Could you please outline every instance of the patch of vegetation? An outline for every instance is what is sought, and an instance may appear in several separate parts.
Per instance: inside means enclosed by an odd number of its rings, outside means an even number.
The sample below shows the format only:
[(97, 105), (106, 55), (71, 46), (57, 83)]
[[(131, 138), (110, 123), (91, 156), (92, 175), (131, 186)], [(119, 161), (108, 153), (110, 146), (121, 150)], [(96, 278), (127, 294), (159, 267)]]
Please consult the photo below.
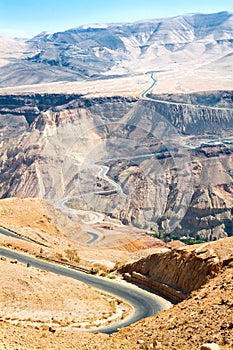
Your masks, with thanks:
[(116, 304), (115, 306), (115, 301), (113, 300), (109, 300), (109, 303), (112, 308), (115, 308)]
[(204, 243), (206, 240), (202, 238), (198, 235), (195, 236), (197, 237), (180, 237), (179, 235), (165, 232), (166, 231), (160, 231), (156, 232), (146, 232), (149, 236), (160, 239), (167, 243), (175, 240), (178, 240), (188, 245)]
[(116, 276), (112, 275), (111, 275), (106, 276), (110, 279), (116, 279)]
[(197, 244), (203, 243), (206, 242), (205, 240), (200, 238), (201, 239), (194, 238), (196, 239), (187, 238), (185, 239), (180, 239), (180, 241), (188, 245)]
[(77, 249), (73, 248), (69, 248), (71, 249), (67, 249), (66, 248), (65, 253), (70, 262), (72, 262), (79, 263), (80, 261), (80, 257), (78, 255)]

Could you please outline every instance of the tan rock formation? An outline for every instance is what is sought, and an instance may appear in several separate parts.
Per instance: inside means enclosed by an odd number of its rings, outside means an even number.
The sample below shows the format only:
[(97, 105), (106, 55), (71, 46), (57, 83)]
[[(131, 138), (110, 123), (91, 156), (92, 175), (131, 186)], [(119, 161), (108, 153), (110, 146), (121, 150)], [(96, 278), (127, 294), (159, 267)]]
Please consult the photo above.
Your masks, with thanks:
[[(127, 273), (127, 279), (130, 280), (129, 273), (131, 276), (132, 281), (144, 284), (149, 287), (166, 296), (172, 298), (172, 293), (165, 289), (164, 284), (173, 289), (180, 292), (181, 294), (180, 300), (182, 300), (182, 294), (188, 296), (192, 291), (196, 290), (207, 281), (207, 279), (216, 275), (223, 265), (229, 262), (229, 260), (233, 260), (233, 249), (232, 245), (233, 241), (233, 237), (224, 240), (230, 246), (224, 250), (224, 254), (222, 254), (221, 249), (222, 240), (198, 246), (190, 246), (173, 249), (167, 249), (165, 247), (162, 251), (158, 252), (131, 264), (126, 265), (120, 269), (120, 272)], [(141, 277), (135, 275), (135, 272), (144, 275)], [(180, 299), (176, 295), (173, 299), (176, 301)]]

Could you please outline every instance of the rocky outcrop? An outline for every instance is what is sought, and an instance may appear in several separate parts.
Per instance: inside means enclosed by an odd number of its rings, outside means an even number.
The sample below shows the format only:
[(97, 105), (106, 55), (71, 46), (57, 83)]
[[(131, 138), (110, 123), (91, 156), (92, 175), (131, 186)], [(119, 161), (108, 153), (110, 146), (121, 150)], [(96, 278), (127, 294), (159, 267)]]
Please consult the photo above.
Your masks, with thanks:
[(192, 200), (184, 218), (176, 228), (174, 232), (175, 233), (181, 236), (186, 236), (193, 237), (198, 235), (205, 240), (214, 240), (228, 236), (232, 236), (233, 232), (232, 221), (232, 209), (233, 205), (232, 190), (231, 184), (221, 184), (214, 186), (201, 186), (194, 192)]
[[(221, 240), (217, 243), (212, 243), (197, 245), (194, 247), (183, 247), (175, 249), (167, 249), (165, 248), (154, 254), (133, 263), (120, 268), (120, 272), (124, 274), (126, 279), (138, 284), (141, 284), (146, 286), (166, 297), (171, 299), (176, 302), (181, 300), (190, 295), (191, 292), (198, 289), (206, 282), (208, 278), (213, 277), (222, 267), (225, 263), (229, 264), (229, 259), (233, 260), (233, 251), (231, 247), (222, 256)], [(232, 238), (228, 238), (229, 246), (232, 242)]]
[(204, 343), (206, 344), (202, 344), (201, 349), (202, 350), (220, 350), (220, 348), (218, 344), (214, 343)]
[(173, 103), (188, 104), (199, 107), (202, 106), (217, 108), (227, 108), (232, 109), (233, 96), (232, 91), (226, 91), (209, 91), (193, 92), (188, 94), (182, 93), (184, 94), (171, 93), (158, 95), (157, 93), (149, 96), (157, 100), (169, 102)]
[[(145, 349), (154, 349), (150, 344), (154, 343), (154, 348), (163, 350), (172, 349), (189, 350), (205, 349), (214, 349), (229, 350), (233, 348), (232, 317), (232, 301), (233, 281), (232, 277), (233, 273), (232, 263), (220, 270), (216, 276), (210, 279), (198, 290), (193, 292), (189, 298), (152, 318), (148, 318), (130, 327), (121, 330), (114, 335), (115, 340), (128, 338), (131, 348), (140, 349), (140, 346), (136, 347), (137, 339), (144, 341), (143, 345)], [(233, 243), (228, 239), (219, 240), (219, 245), (221, 245), (221, 259), (224, 259), (224, 253), (225, 247), (229, 252), (229, 246)], [(157, 346), (158, 340), (160, 344)]]
[(148, 288), (156, 293), (158, 293), (163, 296), (167, 299), (172, 301), (173, 303), (177, 303), (183, 301), (186, 297), (187, 296), (180, 291), (176, 289), (175, 289), (167, 284), (161, 282), (141, 274), (133, 271), (130, 275), (130, 273), (125, 273), (124, 275), (124, 279), (132, 283)]

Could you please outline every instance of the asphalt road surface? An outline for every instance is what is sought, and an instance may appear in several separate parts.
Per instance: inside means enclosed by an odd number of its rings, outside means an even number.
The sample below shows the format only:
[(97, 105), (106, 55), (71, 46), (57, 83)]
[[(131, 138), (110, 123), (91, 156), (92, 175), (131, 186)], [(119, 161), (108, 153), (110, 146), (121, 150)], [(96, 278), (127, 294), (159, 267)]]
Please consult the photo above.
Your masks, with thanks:
[(16, 259), (20, 262), (29, 266), (29, 265), (39, 269), (51, 272), (81, 281), (99, 290), (104, 291), (121, 299), (130, 304), (134, 307), (134, 311), (130, 316), (123, 320), (110, 326), (100, 327), (94, 330), (104, 333), (111, 334), (119, 328), (127, 326), (143, 318), (154, 315), (165, 308), (166, 301), (161, 302), (161, 299), (152, 294), (128, 284), (110, 280), (87, 274), (55, 264), (49, 263), (26, 255), (20, 254), (4, 248), (0, 248), (0, 255), (4, 256), (11, 259)]
[(98, 240), (100, 236), (100, 235), (94, 232), (90, 231), (86, 231), (89, 236), (91, 236), (91, 238), (85, 243), (88, 245), (92, 244)]

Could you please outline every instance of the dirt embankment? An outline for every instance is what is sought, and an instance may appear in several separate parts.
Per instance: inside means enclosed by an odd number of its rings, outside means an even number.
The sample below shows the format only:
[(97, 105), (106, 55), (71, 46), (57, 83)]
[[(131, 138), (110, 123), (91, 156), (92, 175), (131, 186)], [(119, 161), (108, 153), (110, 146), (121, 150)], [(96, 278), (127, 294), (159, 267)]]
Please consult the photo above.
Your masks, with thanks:
[[(127, 328), (122, 330), (114, 336), (116, 343), (126, 337), (129, 344), (131, 344), (131, 349), (187, 350), (201, 350), (203, 344), (210, 343), (216, 343), (215, 347), (203, 347), (203, 349), (233, 350), (233, 312), (232, 314), (233, 303), (232, 299), (233, 293), (233, 266), (232, 262), (226, 266), (213, 278), (212, 278), (197, 291), (191, 293), (191, 296), (187, 299), (168, 310), (161, 312), (157, 316), (145, 319)], [(226, 250), (229, 243), (224, 239), (224, 243)]]

